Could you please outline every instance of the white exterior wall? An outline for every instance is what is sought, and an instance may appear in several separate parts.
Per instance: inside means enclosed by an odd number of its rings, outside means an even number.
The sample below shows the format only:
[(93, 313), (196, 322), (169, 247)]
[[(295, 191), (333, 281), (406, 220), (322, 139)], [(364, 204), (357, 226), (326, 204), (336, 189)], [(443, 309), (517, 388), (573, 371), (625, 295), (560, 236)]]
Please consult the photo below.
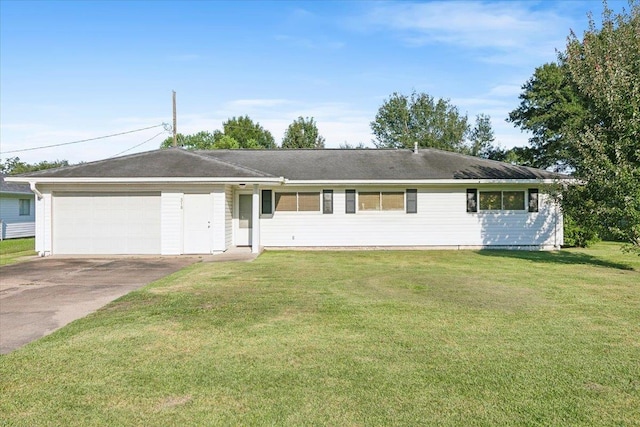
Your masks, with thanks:
[(233, 190), (231, 186), (226, 186), (225, 189), (225, 245), (227, 249), (233, 245), (233, 205), (234, 195)]
[(52, 248), (51, 234), (52, 226), (52, 215), (51, 208), (52, 206), (51, 191), (42, 191), (42, 198), (36, 198), (35, 205), (36, 224), (35, 231), (35, 250), (41, 255), (47, 255), (51, 254)]
[[(24, 237), (31, 237), (35, 235), (35, 203), (33, 194), (2, 194), (0, 197), (0, 239), (6, 239)], [(30, 215), (19, 215), (19, 199), (30, 199)]]
[[(466, 213), (466, 188), (418, 188), (417, 202), (418, 214), (408, 214), (404, 211), (369, 211), (345, 214), (345, 188), (280, 188), (274, 189), (274, 200), (276, 191), (321, 191), (325, 189), (333, 189), (333, 214), (323, 214), (319, 212), (274, 212), (273, 216), (261, 216), (261, 244), (266, 247), (303, 247), (326, 246), (342, 247), (357, 246), (415, 246), (460, 247), (513, 246), (553, 248), (562, 244), (561, 217), (545, 195), (540, 193), (540, 211), (536, 213), (507, 211)], [(407, 188), (355, 187), (357, 191), (402, 191)], [(480, 190), (498, 190), (493, 188), (480, 188)], [(499, 188), (507, 191), (513, 188)], [(526, 191), (526, 187), (516, 189)]]
[(226, 195), (224, 187), (219, 187), (212, 192), (213, 202), (213, 220), (211, 225), (213, 236), (213, 243), (212, 252), (216, 253), (225, 251), (227, 249), (226, 242)]
[(182, 205), (183, 192), (162, 191), (161, 196), (161, 254), (166, 255), (177, 255), (182, 253), (183, 244)]

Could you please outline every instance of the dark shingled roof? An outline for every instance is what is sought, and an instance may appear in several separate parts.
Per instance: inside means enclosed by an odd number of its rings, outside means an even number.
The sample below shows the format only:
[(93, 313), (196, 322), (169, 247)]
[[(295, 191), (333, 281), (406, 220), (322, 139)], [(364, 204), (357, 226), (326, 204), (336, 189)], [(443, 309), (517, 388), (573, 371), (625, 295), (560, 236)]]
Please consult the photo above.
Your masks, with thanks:
[(267, 173), (218, 160), (209, 156), (203, 156), (197, 152), (180, 149), (162, 149), (115, 158), (25, 174), (23, 176), (36, 177), (77, 178), (152, 178), (203, 177), (244, 178), (271, 177)]
[(21, 194), (33, 194), (28, 184), (22, 184), (10, 182), (5, 182), (4, 179), (6, 175), (0, 173), (0, 193)]
[(519, 166), (433, 149), (420, 149), (417, 154), (410, 150), (380, 150), (376, 149), (354, 150), (331, 149), (317, 150), (209, 150), (189, 151), (177, 148), (153, 151), (61, 168), (25, 174), (30, 177), (74, 178), (91, 177), (118, 178), (171, 177), (266, 178), (283, 177), (290, 180), (402, 180), (479, 179), (545, 179), (568, 178), (566, 176), (538, 169)]

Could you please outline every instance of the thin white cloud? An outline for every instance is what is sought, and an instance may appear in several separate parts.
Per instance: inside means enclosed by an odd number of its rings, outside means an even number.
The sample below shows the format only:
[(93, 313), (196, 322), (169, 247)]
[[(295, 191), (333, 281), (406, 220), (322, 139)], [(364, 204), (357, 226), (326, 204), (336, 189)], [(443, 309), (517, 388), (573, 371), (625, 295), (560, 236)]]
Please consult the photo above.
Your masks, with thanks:
[(555, 48), (562, 48), (571, 22), (550, 8), (538, 8), (539, 4), (534, 2), (499, 2), (437, 1), (425, 3), (384, 3), (376, 5), (365, 15), (361, 25), (365, 29), (374, 29), (390, 31), (407, 45), (416, 46), (439, 44), (451, 45), (478, 51), (478, 59), (488, 62), (501, 63), (510, 62), (523, 55), (532, 56), (552, 56)]

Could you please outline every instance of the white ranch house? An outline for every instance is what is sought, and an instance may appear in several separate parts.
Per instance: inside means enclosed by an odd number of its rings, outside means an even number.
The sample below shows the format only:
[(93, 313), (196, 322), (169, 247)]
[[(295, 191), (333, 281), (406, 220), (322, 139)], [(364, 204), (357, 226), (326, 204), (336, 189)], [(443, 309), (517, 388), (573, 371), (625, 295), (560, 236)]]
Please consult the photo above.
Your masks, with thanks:
[(0, 240), (35, 236), (35, 198), (28, 185), (9, 182), (5, 182), (5, 175), (0, 175)]
[(36, 249), (41, 255), (94, 254), (159, 254), (166, 255), (219, 253), (236, 246), (250, 246), (255, 253), (266, 248), (495, 248), (548, 250), (559, 248), (563, 242), (563, 217), (558, 205), (543, 190), (544, 186), (569, 177), (540, 170), (431, 149), (411, 150), (233, 150), (188, 151), (178, 147), (148, 152), (12, 177), (11, 181), (26, 182), (36, 194)]

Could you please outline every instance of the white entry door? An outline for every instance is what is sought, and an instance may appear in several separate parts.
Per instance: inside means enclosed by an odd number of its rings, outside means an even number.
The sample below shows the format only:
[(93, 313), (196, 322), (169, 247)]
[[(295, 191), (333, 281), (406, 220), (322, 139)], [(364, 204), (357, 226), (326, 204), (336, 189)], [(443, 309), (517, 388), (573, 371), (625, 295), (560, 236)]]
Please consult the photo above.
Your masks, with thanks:
[(238, 201), (238, 226), (236, 232), (236, 246), (250, 246), (252, 243), (252, 194), (240, 194)]
[(183, 239), (183, 252), (186, 254), (208, 254), (212, 252), (212, 199), (210, 194), (184, 194), (183, 203), (183, 228), (184, 232)]

